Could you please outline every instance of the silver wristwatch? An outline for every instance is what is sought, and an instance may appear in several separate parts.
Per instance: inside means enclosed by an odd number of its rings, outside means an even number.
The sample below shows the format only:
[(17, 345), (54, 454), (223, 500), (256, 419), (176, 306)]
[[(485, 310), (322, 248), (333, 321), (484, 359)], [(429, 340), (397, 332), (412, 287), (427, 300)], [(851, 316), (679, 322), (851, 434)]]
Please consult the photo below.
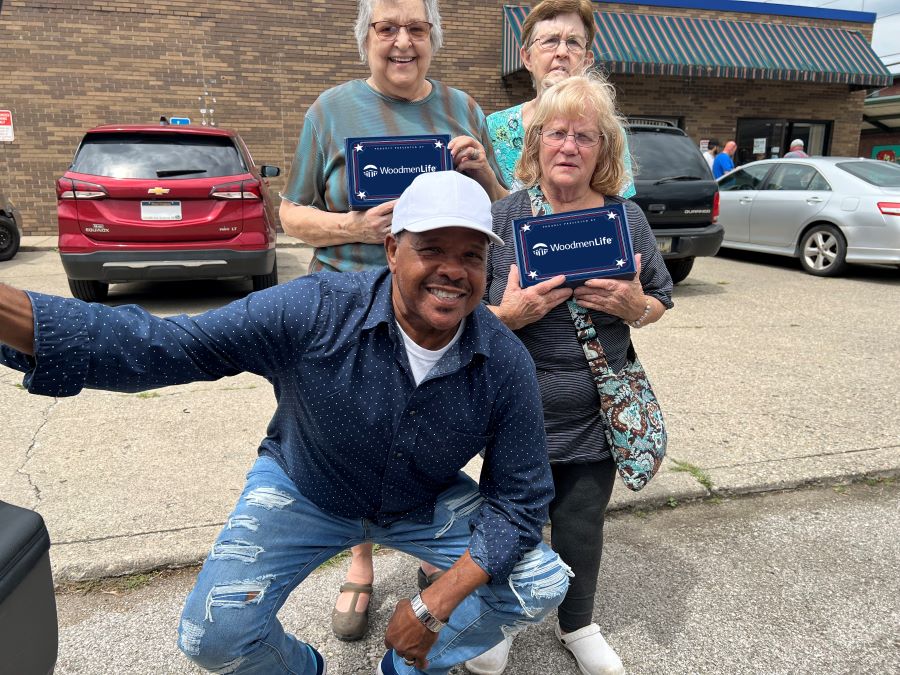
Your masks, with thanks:
[(446, 624), (432, 615), (422, 600), (421, 595), (417, 593), (411, 600), (412, 609), (418, 619), (430, 632), (438, 633)]

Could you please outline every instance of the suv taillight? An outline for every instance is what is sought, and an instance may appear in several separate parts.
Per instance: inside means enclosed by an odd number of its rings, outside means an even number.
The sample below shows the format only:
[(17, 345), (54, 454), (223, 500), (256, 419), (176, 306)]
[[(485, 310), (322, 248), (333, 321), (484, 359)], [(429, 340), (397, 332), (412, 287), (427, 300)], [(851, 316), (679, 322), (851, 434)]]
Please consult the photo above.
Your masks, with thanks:
[(885, 215), (891, 215), (900, 216), (900, 203), (892, 202), (878, 202), (877, 205), (881, 213)]
[(718, 188), (714, 194), (714, 198), (712, 212), (712, 223), (716, 223), (719, 216), (720, 208), (720, 194)]
[(57, 182), (57, 195), (58, 199), (104, 199), (108, 197), (108, 192), (103, 186), (83, 181), (64, 178), (60, 178)]
[(259, 182), (255, 180), (245, 180), (213, 187), (210, 193), (210, 197), (217, 199), (252, 199), (257, 200), (261, 199), (261, 195)]

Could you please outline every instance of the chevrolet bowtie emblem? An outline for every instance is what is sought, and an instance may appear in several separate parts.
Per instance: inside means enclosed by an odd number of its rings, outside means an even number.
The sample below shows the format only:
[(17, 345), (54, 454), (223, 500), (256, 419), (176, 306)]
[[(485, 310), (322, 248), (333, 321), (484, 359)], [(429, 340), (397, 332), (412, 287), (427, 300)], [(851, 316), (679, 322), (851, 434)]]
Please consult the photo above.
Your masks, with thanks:
[(158, 196), (168, 194), (170, 191), (170, 189), (159, 187), (156, 187), (148, 189), (148, 194), (152, 194)]

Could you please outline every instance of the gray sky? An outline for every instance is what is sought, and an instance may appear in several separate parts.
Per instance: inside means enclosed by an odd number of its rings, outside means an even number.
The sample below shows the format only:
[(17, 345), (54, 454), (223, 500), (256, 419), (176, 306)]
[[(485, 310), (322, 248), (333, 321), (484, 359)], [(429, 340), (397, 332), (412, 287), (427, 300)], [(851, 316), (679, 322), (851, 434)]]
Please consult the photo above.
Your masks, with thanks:
[[(827, 9), (861, 11), (877, 14), (877, 18), (874, 29), (872, 47), (892, 73), (900, 74), (900, 0), (775, 0), (776, 4), (822, 8)], [(768, 2), (771, 0), (752, 0), (756, 2)]]

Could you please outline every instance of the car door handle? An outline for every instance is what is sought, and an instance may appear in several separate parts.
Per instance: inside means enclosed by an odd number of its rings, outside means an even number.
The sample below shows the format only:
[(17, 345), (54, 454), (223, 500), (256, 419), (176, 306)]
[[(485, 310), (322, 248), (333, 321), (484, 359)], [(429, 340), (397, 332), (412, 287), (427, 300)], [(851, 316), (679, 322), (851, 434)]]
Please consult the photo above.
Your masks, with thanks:
[(805, 201), (810, 204), (816, 204), (821, 203), (825, 200), (819, 197), (810, 197)]
[(660, 213), (664, 212), (666, 208), (666, 204), (648, 204), (648, 211), (655, 213)]
[(748, 204), (752, 203), (753, 199), (752, 197), (742, 197), (739, 199), (739, 203), (744, 204)]

